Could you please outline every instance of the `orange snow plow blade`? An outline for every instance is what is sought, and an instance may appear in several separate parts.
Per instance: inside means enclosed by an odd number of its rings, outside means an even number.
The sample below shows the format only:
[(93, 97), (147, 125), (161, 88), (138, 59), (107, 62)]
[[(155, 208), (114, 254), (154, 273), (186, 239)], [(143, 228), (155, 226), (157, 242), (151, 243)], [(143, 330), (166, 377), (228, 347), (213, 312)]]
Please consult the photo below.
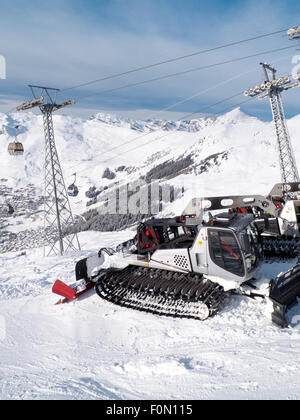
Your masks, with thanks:
[(59, 280), (58, 281), (57, 279), (52, 288), (52, 292), (61, 296), (71, 301), (75, 299), (76, 295), (76, 291), (66, 284)]

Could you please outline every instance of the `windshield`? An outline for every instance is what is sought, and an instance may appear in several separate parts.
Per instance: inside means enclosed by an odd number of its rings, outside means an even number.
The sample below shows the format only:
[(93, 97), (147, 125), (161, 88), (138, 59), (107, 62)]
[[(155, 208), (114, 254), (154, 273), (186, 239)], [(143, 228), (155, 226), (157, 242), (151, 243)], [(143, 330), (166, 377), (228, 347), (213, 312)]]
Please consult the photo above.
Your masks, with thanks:
[(258, 232), (256, 226), (252, 223), (246, 227), (243, 231), (239, 233), (240, 240), (242, 249), (245, 256), (246, 267), (248, 272), (249, 272), (257, 266), (258, 261), (262, 256), (262, 246), (259, 240)]

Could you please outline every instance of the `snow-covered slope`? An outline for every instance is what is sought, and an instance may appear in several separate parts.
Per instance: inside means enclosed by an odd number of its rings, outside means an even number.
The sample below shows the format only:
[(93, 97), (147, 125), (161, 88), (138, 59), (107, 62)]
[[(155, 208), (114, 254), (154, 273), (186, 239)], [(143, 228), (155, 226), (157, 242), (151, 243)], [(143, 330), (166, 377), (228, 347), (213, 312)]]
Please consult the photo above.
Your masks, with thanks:
[[(235, 296), (228, 298), (222, 310), (214, 317), (204, 322), (166, 318), (118, 307), (103, 301), (93, 292), (75, 303), (55, 306), (56, 297), (50, 292), (56, 277), (68, 283), (74, 279), (74, 268), (77, 261), (103, 246), (113, 246), (134, 236), (134, 228), (118, 232), (83, 232), (79, 234), (82, 250), (79, 254), (44, 258), (41, 249), (28, 250), (26, 256), (15, 253), (0, 254), (0, 399), (219, 399), (254, 398), (259, 399), (300, 398), (300, 382), (298, 377), (300, 342), (299, 305), (289, 315), (293, 329), (281, 330), (270, 321), (270, 308), (266, 302)], [(189, 122), (131, 121), (100, 114), (86, 120), (56, 115), (54, 120), (57, 145), (67, 185), (73, 180), (72, 173), (77, 172), (77, 183), (80, 189), (79, 197), (70, 200), (75, 215), (85, 211), (87, 199), (85, 193), (92, 185), (97, 189), (111, 187), (115, 182), (128, 183), (141, 179), (155, 178), (162, 174), (164, 179), (176, 185), (182, 183), (198, 195), (267, 193), (275, 183), (280, 181), (273, 125), (248, 116), (238, 109), (217, 118), (205, 118)], [(43, 177), (44, 142), (41, 117), (27, 113), (0, 117), (0, 131), (3, 127), (8, 133), (0, 137), (0, 184), (19, 192), (26, 191), (28, 204), (33, 197), (38, 202), (30, 182), (42, 193)], [(7, 229), (13, 232), (26, 228), (36, 228), (43, 222), (37, 207), (33, 216), (18, 216)], [(20, 139), (25, 147), (24, 157), (12, 158), (6, 151), (16, 123), (21, 125)], [(297, 141), (300, 134), (300, 115), (288, 122), (297, 162), (300, 158), (300, 147)], [(258, 275), (261, 279), (273, 277), (289, 268), (289, 263), (267, 265)], [(165, 214), (181, 212), (184, 203), (179, 200), (165, 208)], [(101, 178), (107, 166), (114, 174), (114, 178)], [(1, 229), (1, 242), (5, 236)]]
[[(95, 248), (114, 245), (131, 237), (132, 231), (113, 233), (80, 233), (79, 237), (85, 251), (78, 255), (42, 258), (42, 250), (30, 251), (27, 256), (18, 257), (14, 254), (0, 255), (0, 399), (96, 399), (109, 400), (130, 399), (134, 400), (163, 399), (296, 399), (300, 399), (299, 362), (300, 342), (299, 315), (292, 329), (283, 330), (271, 323), (269, 306), (260, 299), (255, 300), (244, 297), (233, 296), (227, 299), (225, 305), (217, 315), (203, 322), (192, 320), (166, 318), (119, 307), (102, 300), (93, 292), (77, 302), (55, 306), (57, 299), (51, 292), (52, 285), (57, 277), (65, 281), (73, 281), (75, 261)], [(281, 270), (289, 268), (286, 264), (271, 264), (262, 276), (272, 276)], [(294, 311), (300, 313), (299, 306)]]

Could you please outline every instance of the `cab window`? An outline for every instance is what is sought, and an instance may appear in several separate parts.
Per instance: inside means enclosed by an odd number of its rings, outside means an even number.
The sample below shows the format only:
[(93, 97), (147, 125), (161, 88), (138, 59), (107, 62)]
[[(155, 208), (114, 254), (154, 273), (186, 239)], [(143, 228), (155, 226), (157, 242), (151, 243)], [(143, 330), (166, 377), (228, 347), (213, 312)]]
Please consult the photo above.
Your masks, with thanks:
[(215, 264), (224, 269), (236, 275), (243, 276), (244, 274), (244, 265), (242, 256), (236, 239), (233, 232), (213, 229), (209, 229), (208, 233), (210, 257)]

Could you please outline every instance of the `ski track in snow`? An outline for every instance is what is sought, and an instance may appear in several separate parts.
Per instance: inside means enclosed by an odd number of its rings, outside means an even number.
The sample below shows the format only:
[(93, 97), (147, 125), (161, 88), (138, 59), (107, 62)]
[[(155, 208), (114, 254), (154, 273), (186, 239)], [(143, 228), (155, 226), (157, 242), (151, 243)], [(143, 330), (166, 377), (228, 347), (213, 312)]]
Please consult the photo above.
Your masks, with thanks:
[[(116, 306), (100, 299), (93, 291), (76, 302), (55, 306), (57, 297), (50, 292), (53, 281), (58, 277), (65, 281), (73, 281), (75, 263), (80, 257), (71, 256), (42, 258), (42, 250), (35, 250), (22, 257), (0, 256), (1, 295), (0, 324), (0, 399), (130, 399), (134, 400), (153, 399), (266, 399), (281, 398), (298, 399), (300, 395), (298, 372), (300, 365), (300, 330), (296, 328), (283, 330), (271, 323), (266, 303), (260, 299), (254, 300), (238, 296), (229, 297), (220, 312), (214, 317), (203, 322), (192, 320), (161, 317)], [(118, 233), (92, 233), (102, 246), (117, 241)], [(130, 232), (124, 232), (124, 240)]]

